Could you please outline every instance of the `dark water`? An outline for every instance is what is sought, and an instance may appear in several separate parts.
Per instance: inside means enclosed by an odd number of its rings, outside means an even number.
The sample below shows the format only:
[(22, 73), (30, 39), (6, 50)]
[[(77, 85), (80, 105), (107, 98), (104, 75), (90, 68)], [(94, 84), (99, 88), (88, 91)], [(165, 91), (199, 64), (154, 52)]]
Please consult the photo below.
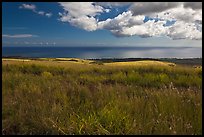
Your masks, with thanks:
[(202, 57), (202, 48), (192, 47), (178, 47), (180, 48), (174, 47), (2, 47), (2, 56), (12, 56), (33, 57), (63, 57), (84, 58), (193, 58)]

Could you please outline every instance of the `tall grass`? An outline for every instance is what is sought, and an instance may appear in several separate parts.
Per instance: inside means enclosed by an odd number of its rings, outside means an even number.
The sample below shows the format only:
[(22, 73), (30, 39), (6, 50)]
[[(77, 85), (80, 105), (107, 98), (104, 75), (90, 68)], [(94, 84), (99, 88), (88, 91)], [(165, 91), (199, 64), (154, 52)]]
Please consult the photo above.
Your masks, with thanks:
[(85, 67), (78, 66), (73, 64), (68, 67), (64, 66), (51, 65), (49, 66), (37, 64), (34, 61), (31, 63), (7, 64), (3, 62), (2, 71), (2, 94), (3, 98), (2, 119), (2, 133), (5, 134), (93, 134), (177, 134), (202, 134), (202, 69), (189, 68), (183, 67), (153, 66), (123, 67), (119, 67), (100, 65), (88, 65)]

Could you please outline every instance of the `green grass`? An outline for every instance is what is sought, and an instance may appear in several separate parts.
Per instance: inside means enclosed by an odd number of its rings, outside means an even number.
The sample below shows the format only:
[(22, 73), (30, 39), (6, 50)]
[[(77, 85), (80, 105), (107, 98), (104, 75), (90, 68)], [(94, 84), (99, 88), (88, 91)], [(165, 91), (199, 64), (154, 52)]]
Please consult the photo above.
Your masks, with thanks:
[(148, 134), (202, 134), (202, 69), (178, 66), (174, 67), (168, 66), (156, 66), (152, 65), (148, 66), (111, 66), (92, 64), (71, 64), (63, 66), (53, 62), (48, 65), (45, 63), (37, 63), (37, 61), (12, 63), (3, 62), (2, 71), (2, 94), (3, 98), (2, 111), (2, 133), (5, 134), (98, 134)]

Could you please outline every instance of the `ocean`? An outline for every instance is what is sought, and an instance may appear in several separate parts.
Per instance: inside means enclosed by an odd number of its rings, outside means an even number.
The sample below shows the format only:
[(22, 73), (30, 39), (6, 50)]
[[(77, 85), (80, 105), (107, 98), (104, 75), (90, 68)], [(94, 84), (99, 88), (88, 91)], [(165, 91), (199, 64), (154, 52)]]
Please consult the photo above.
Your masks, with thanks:
[(58, 57), (71, 58), (92, 59), (107, 58), (198, 58), (202, 57), (202, 47), (9, 47), (3, 46), (2, 49), (2, 57), (9, 56), (33, 57), (37, 58), (35, 57), (43, 58), (41, 57), (50, 58), (54, 58)]

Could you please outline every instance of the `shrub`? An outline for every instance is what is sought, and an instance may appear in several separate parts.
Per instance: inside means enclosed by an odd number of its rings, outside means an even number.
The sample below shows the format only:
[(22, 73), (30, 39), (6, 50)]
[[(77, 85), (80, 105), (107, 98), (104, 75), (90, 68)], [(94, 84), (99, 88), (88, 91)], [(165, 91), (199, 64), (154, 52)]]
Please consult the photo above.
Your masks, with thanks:
[(42, 73), (42, 76), (46, 78), (51, 78), (53, 76), (52, 73), (46, 71)]

